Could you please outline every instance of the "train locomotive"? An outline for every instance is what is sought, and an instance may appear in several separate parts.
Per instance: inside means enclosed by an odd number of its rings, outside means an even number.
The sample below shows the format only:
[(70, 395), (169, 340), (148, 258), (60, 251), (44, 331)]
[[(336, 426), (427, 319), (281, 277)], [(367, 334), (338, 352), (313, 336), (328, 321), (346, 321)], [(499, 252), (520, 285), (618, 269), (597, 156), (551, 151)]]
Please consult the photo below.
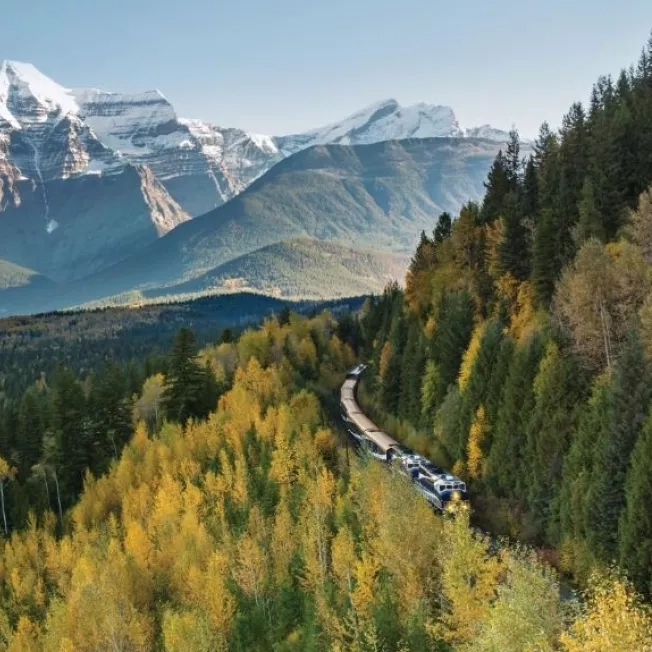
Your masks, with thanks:
[(467, 502), (468, 497), (466, 484), (459, 478), (447, 472), (386, 434), (362, 412), (357, 402), (355, 394), (360, 377), (366, 368), (365, 364), (360, 364), (347, 372), (346, 379), (341, 388), (340, 405), (342, 417), (349, 437), (355, 446), (372, 457), (387, 464), (394, 470), (407, 476), (413, 483), (417, 491), (422, 494), (431, 505), (441, 511), (445, 510), (446, 504), (456, 496)]

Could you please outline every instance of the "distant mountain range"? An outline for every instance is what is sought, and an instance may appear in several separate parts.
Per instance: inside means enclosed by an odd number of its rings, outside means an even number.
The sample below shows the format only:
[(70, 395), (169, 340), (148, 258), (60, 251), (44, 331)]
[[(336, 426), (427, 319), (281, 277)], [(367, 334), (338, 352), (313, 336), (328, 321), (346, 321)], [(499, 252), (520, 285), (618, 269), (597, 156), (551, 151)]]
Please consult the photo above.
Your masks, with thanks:
[(158, 90), (129, 95), (90, 89), (68, 89), (51, 80), (29, 64), (6, 61), (0, 64), (0, 259), (30, 271), (22, 287), (32, 287), (36, 278), (45, 277), (58, 285), (60, 302), (44, 296), (43, 306), (68, 305), (69, 298), (135, 290), (167, 289), (193, 281), (230, 261), (287, 239), (308, 238), (401, 253), (411, 248), (421, 228), (431, 228), (439, 210), (457, 210), (462, 202), (480, 197), (486, 171), (508, 134), (489, 127), (461, 129), (451, 108), (421, 104), (402, 108), (394, 99), (378, 103), (339, 122), (305, 133), (274, 138), (178, 117), (172, 106)]

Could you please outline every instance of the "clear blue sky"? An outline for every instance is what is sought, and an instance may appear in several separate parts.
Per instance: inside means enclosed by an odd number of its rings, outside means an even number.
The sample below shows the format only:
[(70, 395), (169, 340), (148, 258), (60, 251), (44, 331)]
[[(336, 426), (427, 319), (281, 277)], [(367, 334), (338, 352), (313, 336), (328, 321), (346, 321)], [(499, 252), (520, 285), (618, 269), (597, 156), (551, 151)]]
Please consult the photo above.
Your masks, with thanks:
[(533, 136), (544, 119), (556, 126), (572, 101), (586, 99), (598, 74), (613, 73), (635, 61), (652, 28), (652, 0), (216, 0), (28, 0), (3, 3), (0, 15), (0, 58), (29, 61), (60, 83), (72, 87), (89, 86), (128, 92), (159, 88), (183, 116), (200, 118), (264, 133), (283, 134), (316, 127), (339, 118), (377, 100), (394, 97), (402, 103), (422, 101), (452, 105), (463, 127), (488, 123), (504, 128), (516, 123), (523, 136)]

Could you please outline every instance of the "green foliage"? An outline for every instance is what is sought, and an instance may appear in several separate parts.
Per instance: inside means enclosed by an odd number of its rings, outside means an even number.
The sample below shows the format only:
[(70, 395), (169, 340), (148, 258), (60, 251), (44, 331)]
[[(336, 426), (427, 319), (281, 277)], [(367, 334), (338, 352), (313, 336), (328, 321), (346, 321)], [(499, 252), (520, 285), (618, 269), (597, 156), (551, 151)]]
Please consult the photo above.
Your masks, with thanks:
[(543, 344), (539, 335), (533, 335), (517, 349), (511, 362), (505, 382), (500, 406), (496, 420), (490, 453), (487, 459), (485, 478), (490, 487), (500, 495), (516, 499), (522, 495), (528, 419), (532, 412), (535, 401), (533, 383), (543, 351)]
[(650, 508), (652, 501), (652, 416), (648, 416), (632, 454), (625, 487), (626, 506), (621, 515), (619, 527), (620, 564), (627, 572), (639, 590), (649, 596), (652, 592), (652, 579), (649, 574), (652, 563), (652, 514)]
[(191, 418), (199, 419), (204, 418), (217, 403), (217, 387), (209, 371), (201, 367), (196, 360), (197, 350), (194, 335), (190, 329), (182, 328), (177, 335), (171, 353), (164, 397), (164, 407), (169, 420), (184, 424)]
[(652, 395), (650, 384), (650, 370), (637, 332), (632, 330), (616, 369), (612, 386), (610, 412), (608, 420), (601, 428), (595, 440), (594, 461), (592, 471), (587, 525), (589, 542), (596, 553), (607, 559), (615, 558), (618, 551), (618, 524), (626, 502), (625, 486), (630, 460), (647, 413)]

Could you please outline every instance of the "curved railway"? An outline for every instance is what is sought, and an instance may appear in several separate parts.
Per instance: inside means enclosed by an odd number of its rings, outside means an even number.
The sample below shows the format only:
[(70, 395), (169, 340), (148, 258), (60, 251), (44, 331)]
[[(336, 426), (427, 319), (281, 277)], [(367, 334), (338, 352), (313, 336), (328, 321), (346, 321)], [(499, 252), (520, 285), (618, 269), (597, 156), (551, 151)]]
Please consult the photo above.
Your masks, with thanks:
[(341, 388), (340, 397), (341, 413), (347, 432), (355, 447), (411, 479), (416, 490), (423, 495), (434, 508), (443, 512), (447, 504), (456, 497), (464, 501), (468, 500), (467, 487), (463, 481), (397, 441), (386, 433), (364, 414), (357, 402), (356, 392), (360, 377), (366, 368), (365, 364), (360, 364), (349, 371)]

